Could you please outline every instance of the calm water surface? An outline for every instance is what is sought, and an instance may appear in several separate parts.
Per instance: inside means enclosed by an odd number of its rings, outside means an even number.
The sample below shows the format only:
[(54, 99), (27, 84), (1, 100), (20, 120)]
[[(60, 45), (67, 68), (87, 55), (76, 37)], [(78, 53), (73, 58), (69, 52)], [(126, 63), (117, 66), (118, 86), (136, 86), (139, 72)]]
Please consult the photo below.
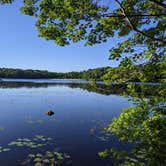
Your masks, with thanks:
[[(98, 153), (106, 148), (116, 147), (120, 149), (126, 149), (130, 148), (130, 144), (118, 142), (118, 139), (113, 136), (105, 136), (102, 130), (112, 119), (120, 114), (122, 108), (127, 107), (131, 105), (127, 98), (119, 95), (115, 92), (106, 92), (100, 89), (91, 88), (89, 84), (70, 83), (66, 84), (60, 83), (49, 84), (21, 83), (4, 83), (0, 83), (0, 166), (34, 165), (41, 162), (34, 162), (35, 159), (31, 160), (26, 157), (30, 154), (35, 154), (40, 153), (41, 155), (45, 155), (47, 150), (52, 153), (56, 151), (60, 154), (64, 155), (64, 153), (68, 155), (64, 161), (61, 161), (60, 157), (56, 159), (57, 155), (43, 158), (48, 159), (53, 158), (58, 161), (57, 165), (88, 166), (107, 166), (112, 165), (114, 161), (107, 159), (102, 159), (98, 157)], [(48, 116), (44, 113), (50, 110), (56, 111), (53, 116)], [(39, 159), (41, 158), (39, 154)]]

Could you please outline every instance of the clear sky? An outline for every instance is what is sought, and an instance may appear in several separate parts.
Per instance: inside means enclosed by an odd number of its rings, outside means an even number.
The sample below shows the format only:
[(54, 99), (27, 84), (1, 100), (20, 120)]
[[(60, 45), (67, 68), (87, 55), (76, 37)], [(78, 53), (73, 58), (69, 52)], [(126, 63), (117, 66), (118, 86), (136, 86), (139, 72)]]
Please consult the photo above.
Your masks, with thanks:
[(14, 3), (11, 5), (0, 6), (0, 67), (20, 68), (27, 69), (37, 69), (53, 71), (60, 71), (64, 72), (69, 71), (78, 71), (93, 68), (107, 66), (116, 66), (117, 64), (108, 60), (109, 54), (109, 49), (118, 42), (116, 41), (118, 40), (112, 39), (107, 43), (88, 47), (84, 47), (84, 42), (80, 42), (76, 44), (73, 44), (69, 46), (62, 47), (55, 45), (53, 41), (45, 41), (45, 39), (37, 37), (37, 31), (35, 25), (35, 18), (21, 14), (19, 10), (20, 4)]

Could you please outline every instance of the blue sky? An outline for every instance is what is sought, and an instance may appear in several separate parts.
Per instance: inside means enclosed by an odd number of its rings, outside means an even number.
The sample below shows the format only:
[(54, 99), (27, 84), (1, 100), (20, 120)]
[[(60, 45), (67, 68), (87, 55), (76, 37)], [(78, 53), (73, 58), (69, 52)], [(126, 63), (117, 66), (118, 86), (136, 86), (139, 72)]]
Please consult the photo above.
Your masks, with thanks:
[(108, 60), (109, 54), (109, 49), (118, 42), (114, 39), (110, 39), (108, 43), (97, 45), (90, 47), (85, 47), (84, 42), (80, 42), (76, 44), (73, 44), (69, 46), (62, 47), (55, 45), (53, 41), (45, 41), (45, 39), (36, 37), (38, 33), (35, 26), (35, 18), (21, 14), (19, 10), (20, 4), (14, 2), (13, 5), (0, 6), (0, 67), (20, 68), (27, 69), (37, 69), (53, 71), (60, 71), (64, 72), (69, 71), (78, 71), (85, 70), (91, 68), (106, 66), (117, 66), (116, 62), (112, 62)]

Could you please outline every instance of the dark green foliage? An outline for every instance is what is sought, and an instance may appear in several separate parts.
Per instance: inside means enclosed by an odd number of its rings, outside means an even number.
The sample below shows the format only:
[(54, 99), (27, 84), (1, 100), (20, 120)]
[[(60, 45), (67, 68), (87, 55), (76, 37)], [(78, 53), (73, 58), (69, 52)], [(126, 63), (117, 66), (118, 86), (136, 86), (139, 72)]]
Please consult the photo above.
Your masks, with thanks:
[(76, 72), (72, 71), (74, 72), (59, 73), (61, 72), (51, 72), (40, 70), (26, 70), (18, 69), (4, 68), (0, 68), (0, 78), (29, 78), (33, 79), (42, 78), (50, 78), (67, 79), (84, 79), (88, 80), (91, 79), (100, 80), (101, 76), (107, 72), (105, 71), (109, 68), (108, 67), (102, 68), (90, 69), (86, 71)]
[[(51, 72), (40, 70), (28, 70), (16, 69), (4, 68), (0, 68), (0, 78), (25, 78), (23, 79), (29, 78), (34, 79), (43, 78), (47, 78), (68, 79), (80, 79), (97, 81), (104, 81), (110, 84), (110, 82), (141, 82), (143, 78), (144, 82), (162, 82), (166, 74), (165, 71), (166, 71), (166, 67), (165, 63), (160, 65), (156, 66), (147, 65), (141, 66), (136, 66), (129, 69), (125, 69), (127, 68), (121, 66), (113, 68), (109, 67), (104, 67), (93, 69), (91, 69), (79, 72), (68, 72), (64, 73), (56, 72)], [(145, 74), (149, 73), (148, 74), (148, 75)]]
[(0, 77), (3, 78), (51, 78), (56, 77), (56, 73), (46, 71), (34, 70), (26, 70), (18, 69), (4, 68), (0, 68)]
[(87, 80), (91, 80), (92, 79), (97, 80), (101, 80), (101, 78), (107, 71), (110, 67), (100, 67), (102, 68), (90, 69), (86, 71), (81, 72), (81, 78)]

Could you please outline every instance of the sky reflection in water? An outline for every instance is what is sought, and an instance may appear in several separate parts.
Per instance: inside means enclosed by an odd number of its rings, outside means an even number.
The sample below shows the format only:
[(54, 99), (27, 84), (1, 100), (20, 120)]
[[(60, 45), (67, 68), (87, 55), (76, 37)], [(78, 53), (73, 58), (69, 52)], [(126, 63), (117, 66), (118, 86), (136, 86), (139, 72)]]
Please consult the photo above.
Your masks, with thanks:
[[(35, 153), (45, 153), (45, 151), (52, 151), (59, 147), (61, 152), (69, 154), (71, 156), (72, 164), (68, 163), (62, 165), (85, 166), (105, 166), (108, 162), (111, 166), (112, 161), (100, 159), (97, 154), (105, 148), (113, 147), (117, 147), (121, 149), (126, 149), (130, 147), (127, 144), (121, 143), (115, 137), (111, 136), (107, 139), (103, 139), (103, 135), (101, 128), (105, 127), (111, 120), (113, 117), (118, 116), (121, 111), (121, 109), (130, 105), (128, 99), (113, 92), (109, 94), (108, 91), (105, 92), (100, 89), (96, 90), (88, 84), (80, 84), (78, 83), (74, 84), (70, 83), (66, 84), (38, 84), (38, 85), (31, 83), (0, 83), (0, 110), (1, 114), (0, 119), (0, 128), (4, 128), (0, 132), (1, 135), (0, 140), (0, 146), (10, 148), (10, 151), (0, 153), (0, 157), (1, 165), (6, 166), (19, 166), (27, 158), (28, 154)], [(28, 138), (33, 140), (36, 135), (43, 135), (52, 139), (51, 143), (40, 147), (32, 148), (25, 146), (10, 146), (7, 144), (20, 138), (23, 139)], [(49, 110), (55, 111), (55, 115), (50, 117), (45, 114)], [(24, 162), (25, 166), (28, 163)]]

